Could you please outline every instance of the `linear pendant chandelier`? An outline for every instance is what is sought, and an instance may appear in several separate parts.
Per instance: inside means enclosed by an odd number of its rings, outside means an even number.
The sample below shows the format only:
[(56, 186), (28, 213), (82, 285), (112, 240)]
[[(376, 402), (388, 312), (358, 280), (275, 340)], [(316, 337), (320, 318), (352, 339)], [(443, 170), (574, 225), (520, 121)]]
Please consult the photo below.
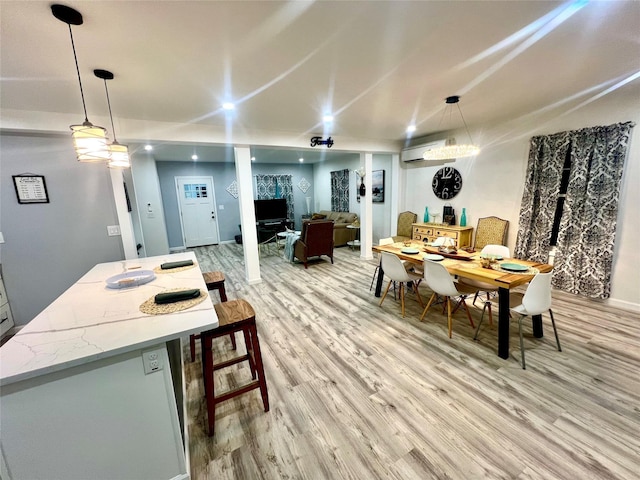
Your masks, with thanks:
[(110, 101), (110, 99), (106, 81), (114, 78), (114, 74), (108, 70), (94, 69), (94, 75), (99, 78), (103, 79), (104, 83), (110, 118), (114, 140), (109, 146), (110, 156), (108, 166), (110, 168), (127, 168), (131, 167), (128, 147), (117, 142)]
[(77, 10), (63, 5), (55, 4), (51, 6), (52, 14), (59, 20), (68, 24), (75, 64), (79, 83), (82, 102), (85, 116), (83, 124), (71, 125), (72, 137), (78, 161), (83, 162), (99, 162), (109, 160), (110, 153), (108, 146), (106, 131), (103, 127), (93, 125), (88, 119), (82, 84), (75, 47), (71, 25), (83, 25), (83, 17)]
[(469, 144), (456, 144), (455, 138), (451, 137), (447, 138), (444, 146), (432, 149), (424, 152), (423, 159), (428, 160), (444, 160), (475, 156), (480, 152), (480, 148), (473, 144), (470, 134), (459, 105), (460, 96), (450, 96), (445, 99), (447, 107), (443, 113), (443, 116), (447, 114), (451, 115), (452, 105), (456, 105), (461, 118), (469, 138)]

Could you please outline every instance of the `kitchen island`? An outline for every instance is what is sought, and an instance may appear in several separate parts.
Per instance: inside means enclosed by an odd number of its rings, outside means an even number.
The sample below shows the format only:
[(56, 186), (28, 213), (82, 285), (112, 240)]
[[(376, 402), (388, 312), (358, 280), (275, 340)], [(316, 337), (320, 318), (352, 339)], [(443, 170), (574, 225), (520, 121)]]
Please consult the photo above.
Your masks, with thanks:
[[(218, 327), (218, 320), (194, 254), (185, 253), (99, 264), (82, 277), (0, 349), (1, 476), (3, 480), (28, 478), (65, 479), (189, 479), (189, 471), (186, 433), (184, 418), (181, 338)], [(201, 289), (204, 300), (182, 311), (154, 315), (140, 312), (140, 305), (167, 289)], [(105, 281), (111, 277), (140, 269), (158, 271), (151, 282), (127, 288), (107, 288)], [(191, 260), (194, 265), (161, 272), (159, 267), (162, 263)]]

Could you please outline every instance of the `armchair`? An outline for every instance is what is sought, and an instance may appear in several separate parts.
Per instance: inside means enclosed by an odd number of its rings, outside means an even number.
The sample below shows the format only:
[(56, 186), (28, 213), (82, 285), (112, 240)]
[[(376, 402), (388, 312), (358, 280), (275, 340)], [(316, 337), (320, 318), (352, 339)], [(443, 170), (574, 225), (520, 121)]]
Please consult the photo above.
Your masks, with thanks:
[(300, 237), (295, 244), (294, 252), (294, 256), (304, 263), (305, 269), (308, 268), (307, 264), (309, 257), (318, 257), (322, 255), (329, 256), (333, 265), (334, 231), (334, 221), (305, 221), (303, 225)]

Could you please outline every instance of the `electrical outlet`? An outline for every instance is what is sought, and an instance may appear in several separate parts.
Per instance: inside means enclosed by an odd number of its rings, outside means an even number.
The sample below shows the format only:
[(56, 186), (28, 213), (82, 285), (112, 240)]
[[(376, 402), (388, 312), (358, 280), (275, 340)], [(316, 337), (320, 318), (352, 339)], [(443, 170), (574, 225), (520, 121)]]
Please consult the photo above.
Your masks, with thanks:
[(112, 226), (107, 226), (108, 237), (109, 236), (116, 236), (120, 235), (120, 230), (119, 225), (110, 225)]
[(142, 356), (144, 369), (145, 374), (149, 374), (163, 369), (163, 366), (161, 358), (160, 352), (156, 350), (151, 351), (146, 351), (142, 352)]

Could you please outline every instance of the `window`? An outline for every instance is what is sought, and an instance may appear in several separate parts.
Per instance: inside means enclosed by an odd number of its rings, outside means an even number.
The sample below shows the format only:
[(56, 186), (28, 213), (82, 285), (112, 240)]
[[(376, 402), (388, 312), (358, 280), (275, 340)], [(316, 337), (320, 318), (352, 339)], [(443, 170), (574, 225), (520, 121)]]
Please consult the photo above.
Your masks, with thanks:
[(207, 188), (206, 184), (185, 184), (184, 187), (185, 199), (203, 198), (208, 198)]

